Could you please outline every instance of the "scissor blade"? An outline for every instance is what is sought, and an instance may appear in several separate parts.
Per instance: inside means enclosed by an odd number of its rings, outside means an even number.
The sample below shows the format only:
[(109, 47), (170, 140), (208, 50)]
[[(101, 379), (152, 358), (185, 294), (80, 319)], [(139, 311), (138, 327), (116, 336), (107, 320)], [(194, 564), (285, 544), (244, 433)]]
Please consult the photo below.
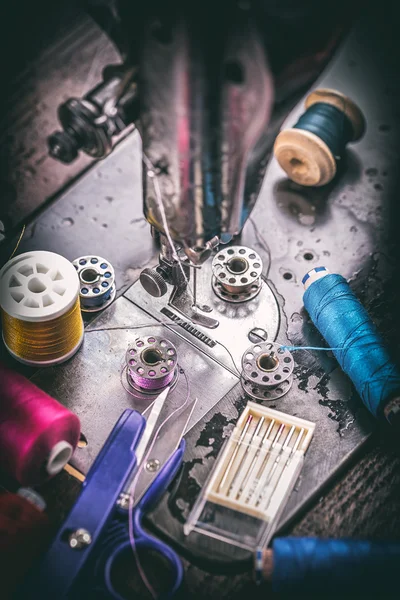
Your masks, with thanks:
[(166, 399), (171, 388), (167, 387), (156, 399), (153, 404), (150, 414), (146, 422), (146, 426), (144, 432), (135, 452), (138, 466), (141, 463), (147, 447), (152, 435), (158, 419)]
[(176, 416), (171, 418), (163, 427), (156, 441), (149, 457), (149, 461), (158, 466), (157, 470), (152, 472), (144, 468), (142, 469), (135, 487), (134, 496), (135, 504), (138, 502), (149, 487), (162, 467), (178, 447), (187, 428), (197, 402), (197, 398), (183, 408)]

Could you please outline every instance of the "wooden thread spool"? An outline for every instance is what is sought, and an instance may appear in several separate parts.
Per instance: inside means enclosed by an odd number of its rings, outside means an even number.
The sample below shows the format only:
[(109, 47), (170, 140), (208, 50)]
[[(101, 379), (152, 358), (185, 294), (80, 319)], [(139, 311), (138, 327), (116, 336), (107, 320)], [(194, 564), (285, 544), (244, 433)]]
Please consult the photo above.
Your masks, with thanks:
[[(297, 124), (292, 128), (281, 131), (277, 137), (274, 146), (274, 154), (280, 165), (292, 181), (304, 186), (322, 186), (327, 184), (335, 177), (337, 170), (337, 162), (341, 157), (348, 142), (355, 142), (361, 138), (365, 130), (365, 119), (359, 107), (350, 99), (338, 91), (330, 89), (318, 89), (307, 96), (305, 103), (306, 111), (300, 118)], [(311, 131), (304, 128), (309, 126), (307, 120), (311, 113), (316, 111), (316, 104), (325, 114), (319, 115), (310, 126)], [(310, 112), (311, 107), (315, 108)]]

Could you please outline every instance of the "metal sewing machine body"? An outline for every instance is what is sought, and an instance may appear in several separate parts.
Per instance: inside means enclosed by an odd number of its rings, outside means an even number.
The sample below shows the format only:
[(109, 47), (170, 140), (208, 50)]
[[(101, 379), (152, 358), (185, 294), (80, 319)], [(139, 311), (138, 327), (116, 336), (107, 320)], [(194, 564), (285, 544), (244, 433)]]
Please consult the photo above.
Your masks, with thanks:
[[(123, 59), (123, 65), (105, 68), (104, 81), (81, 99), (71, 99), (59, 107), (59, 118), (64, 130), (49, 137), (49, 145), (52, 156), (64, 162), (72, 162), (80, 149), (94, 157), (104, 157), (112, 150), (114, 137), (133, 121), (137, 124), (142, 138), (144, 210), (147, 220), (164, 235), (167, 221), (172, 239), (182, 247), (192, 262), (204, 262), (215, 245), (214, 238), (225, 243), (240, 232), (256, 201), (263, 179), (271, 147), (280, 124), (306, 88), (318, 75), (330, 57), (351, 17), (351, 11), (341, 12), (341, 6), (330, 7), (330, 20), (320, 10), (318, 2), (294, 3), (288, 0), (280, 6), (268, 1), (236, 2), (225, 0), (217, 7), (211, 1), (195, 5), (177, 0), (132, 6), (129, 1), (120, 0), (112, 5), (104, 0), (93, 4), (93, 13), (116, 44)], [(154, 175), (158, 180), (163, 208), (155, 192)]]
[(105, 68), (104, 81), (82, 99), (70, 99), (59, 108), (59, 117), (64, 130), (49, 137), (50, 154), (61, 161), (72, 162), (80, 148), (93, 157), (104, 157), (112, 150), (114, 137), (133, 121), (139, 127), (142, 143), (143, 169), (142, 173), (144, 214), (161, 244), (159, 265), (142, 273), (141, 282), (147, 292), (158, 298), (167, 292), (166, 282), (173, 285), (169, 303), (191, 321), (210, 329), (218, 327), (218, 319), (208, 314), (210, 306), (199, 304), (196, 265), (205, 264), (218, 244), (227, 242), (240, 233), (256, 201), (264, 176), (271, 148), (279, 126), (305, 89), (319, 73), (330, 57), (349, 21), (350, 12), (341, 13), (339, 6), (332, 8), (331, 21), (323, 18), (315, 1), (294, 7), (290, 1), (279, 7), (265, 0), (243, 3), (226, 0), (217, 8), (207, 1), (199, 6), (177, 0), (132, 8), (126, 0), (120, 0), (111, 7), (106, 0), (97, 4), (93, 14), (105, 19), (98, 6), (110, 9), (104, 27), (116, 44), (124, 60), (122, 66)]

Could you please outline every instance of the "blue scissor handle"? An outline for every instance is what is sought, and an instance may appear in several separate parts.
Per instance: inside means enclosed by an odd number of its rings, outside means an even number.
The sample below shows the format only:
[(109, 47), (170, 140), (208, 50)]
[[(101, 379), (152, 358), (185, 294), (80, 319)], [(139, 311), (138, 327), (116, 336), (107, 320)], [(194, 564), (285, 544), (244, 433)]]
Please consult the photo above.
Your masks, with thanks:
[[(159, 597), (166, 600), (173, 597), (181, 585), (183, 578), (183, 568), (181, 560), (177, 554), (172, 548), (143, 529), (142, 524), (142, 519), (145, 513), (148, 511), (157, 503), (172, 481), (177, 473), (181, 465), (185, 448), (185, 441), (182, 439), (179, 447), (171, 456), (160, 471), (133, 511), (133, 532), (135, 547), (138, 549), (147, 549), (152, 550), (162, 555), (168, 562), (170, 567), (174, 582), (169, 591)], [(115, 547), (106, 561), (104, 573), (106, 586), (111, 598), (115, 600), (126, 600), (116, 592), (112, 584), (111, 577), (112, 566), (117, 557), (124, 552), (132, 548), (129, 540), (125, 540), (122, 543)]]
[[(172, 579), (174, 583), (168, 591), (159, 596), (159, 600), (168, 600), (174, 597), (182, 582), (183, 576), (183, 568), (182, 563), (179, 557), (171, 547), (151, 536), (147, 535), (145, 537), (138, 539), (135, 538), (135, 547), (140, 553), (140, 550), (151, 550), (159, 553), (168, 561), (171, 572)], [(104, 580), (110, 598), (114, 600), (127, 600), (116, 591), (111, 580), (112, 567), (116, 559), (125, 552), (133, 552), (130, 541), (127, 540), (116, 547), (109, 556), (106, 562), (104, 572)]]

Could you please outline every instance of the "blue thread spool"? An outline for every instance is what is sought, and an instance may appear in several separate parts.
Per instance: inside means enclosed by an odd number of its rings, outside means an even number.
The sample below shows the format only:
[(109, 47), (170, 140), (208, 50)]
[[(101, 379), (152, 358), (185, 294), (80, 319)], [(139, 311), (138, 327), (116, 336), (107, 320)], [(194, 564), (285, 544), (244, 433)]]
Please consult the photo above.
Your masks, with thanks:
[(356, 141), (361, 138), (365, 130), (365, 119), (359, 107), (350, 99), (339, 92), (327, 89), (318, 89), (311, 93), (305, 101), (306, 110), (293, 128), (281, 131), (275, 142), (274, 153), (280, 165), (292, 181), (305, 186), (323, 186), (330, 182), (337, 173), (337, 163), (344, 154), (346, 146), (350, 141)]
[(305, 291), (303, 299), (305, 307), (313, 322), (332, 349), (342, 369), (351, 379), (364, 404), (374, 416), (380, 417), (384, 415), (391, 423), (400, 416), (400, 372), (390, 359), (384, 344), (367, 312), (356, 297), (345, 279), (340, 275), (332, 274), (324, 267), (319, 267), (310, 271), (303, 279)]

